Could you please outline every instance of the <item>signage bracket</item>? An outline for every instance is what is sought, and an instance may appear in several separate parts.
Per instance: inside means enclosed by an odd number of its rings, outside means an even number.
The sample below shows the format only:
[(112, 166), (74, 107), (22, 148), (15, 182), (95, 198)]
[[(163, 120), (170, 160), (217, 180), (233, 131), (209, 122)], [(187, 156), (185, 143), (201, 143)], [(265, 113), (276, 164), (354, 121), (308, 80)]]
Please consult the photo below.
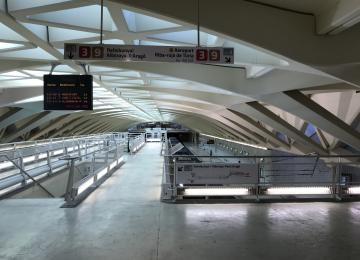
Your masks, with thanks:
[(88, 70), (86, 68), (86, 64), (84, 63), (79, 63), (79, 64), (82, 68), (84, 70), (84, 74), (87, 75), (88, 75)]
[(51, 68), (49, 73), (51, 76), (53, 72), (56, 67), (62, 63), (56, 62), (52, 62), (51, 64)]

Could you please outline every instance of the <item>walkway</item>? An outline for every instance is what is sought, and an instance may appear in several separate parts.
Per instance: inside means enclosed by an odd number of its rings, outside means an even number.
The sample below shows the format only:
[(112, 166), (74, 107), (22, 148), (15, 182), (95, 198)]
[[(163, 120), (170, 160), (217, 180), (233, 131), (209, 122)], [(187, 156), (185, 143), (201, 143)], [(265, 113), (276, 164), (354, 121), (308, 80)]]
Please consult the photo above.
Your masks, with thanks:
[(28, 199), (0, 201), (0, 259), (53, 260), (111, 260), (184, 259), (205, 260), (271, 259), (360, 259), (360, 248), (358, 244), (360, 236), (360, 203), (294, 203), (272, 204), (165, 204), (159, 202), (162, 167), (162, 159), (159, 155), (160, 151), (160, 143), (149, 143), (137, 154), (129, 158), (125, 165), (75, 209), (63, 209), (58, 207), (63, 203), (58, 199)]

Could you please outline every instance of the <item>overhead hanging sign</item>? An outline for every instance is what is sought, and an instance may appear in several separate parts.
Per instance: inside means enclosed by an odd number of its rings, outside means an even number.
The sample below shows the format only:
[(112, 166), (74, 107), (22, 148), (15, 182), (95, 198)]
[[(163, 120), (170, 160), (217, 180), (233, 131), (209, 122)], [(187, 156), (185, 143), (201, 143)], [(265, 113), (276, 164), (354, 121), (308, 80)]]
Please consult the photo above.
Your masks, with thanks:
[(44, 110), (93, 110), (93, 79), (92, 75), (44, 75), (43, 82), (44, 80)]
[(64, 59), (85, 60), (104, 60), (133, 61), (162, 62), (189, 63), (200, 63), (223, 64), (234, 64), (234, 48), (210, 47), (190, 47), (168, 46), (154, 46), (132, 45), (83, 44), (71, 43), (65, 43)]

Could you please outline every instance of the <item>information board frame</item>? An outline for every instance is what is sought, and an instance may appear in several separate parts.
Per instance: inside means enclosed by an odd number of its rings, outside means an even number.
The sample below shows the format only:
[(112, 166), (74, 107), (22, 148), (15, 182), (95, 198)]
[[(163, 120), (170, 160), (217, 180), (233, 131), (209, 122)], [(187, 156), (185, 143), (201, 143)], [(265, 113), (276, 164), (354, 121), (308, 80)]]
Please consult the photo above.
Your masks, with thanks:
[(45, 74), (43, 77), (44, 86), (43, 90), (44, 98), (44, 110), (48, 111), (59, 110), (93, 110), (93, 75), (71, 75), (67, 74), (63, 75), (59, 75)]
[(183, 63), (210, 64), (234, 64), (234, 48), (214, 47), (175, 46), (160, 46), (138, 45), (123, 45), (101, 44), (64, 43), (64, 59), (83, 60), (114, 60), (126, 62), (160, 62)]

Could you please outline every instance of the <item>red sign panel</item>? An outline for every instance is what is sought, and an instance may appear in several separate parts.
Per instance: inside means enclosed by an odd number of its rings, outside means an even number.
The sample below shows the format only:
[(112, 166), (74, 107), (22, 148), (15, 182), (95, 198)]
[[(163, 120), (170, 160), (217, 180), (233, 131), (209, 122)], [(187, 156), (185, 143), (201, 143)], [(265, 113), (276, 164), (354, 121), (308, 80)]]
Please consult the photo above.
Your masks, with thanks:
[(91, 56), (91, 48), (87, 46), (79, 46), (79, 57), (82, 58), (90, 58)]
[(208, 50), (204, 49), (197, 49), (196, 52), (196, 61), (207, 61), (208, 59)]

